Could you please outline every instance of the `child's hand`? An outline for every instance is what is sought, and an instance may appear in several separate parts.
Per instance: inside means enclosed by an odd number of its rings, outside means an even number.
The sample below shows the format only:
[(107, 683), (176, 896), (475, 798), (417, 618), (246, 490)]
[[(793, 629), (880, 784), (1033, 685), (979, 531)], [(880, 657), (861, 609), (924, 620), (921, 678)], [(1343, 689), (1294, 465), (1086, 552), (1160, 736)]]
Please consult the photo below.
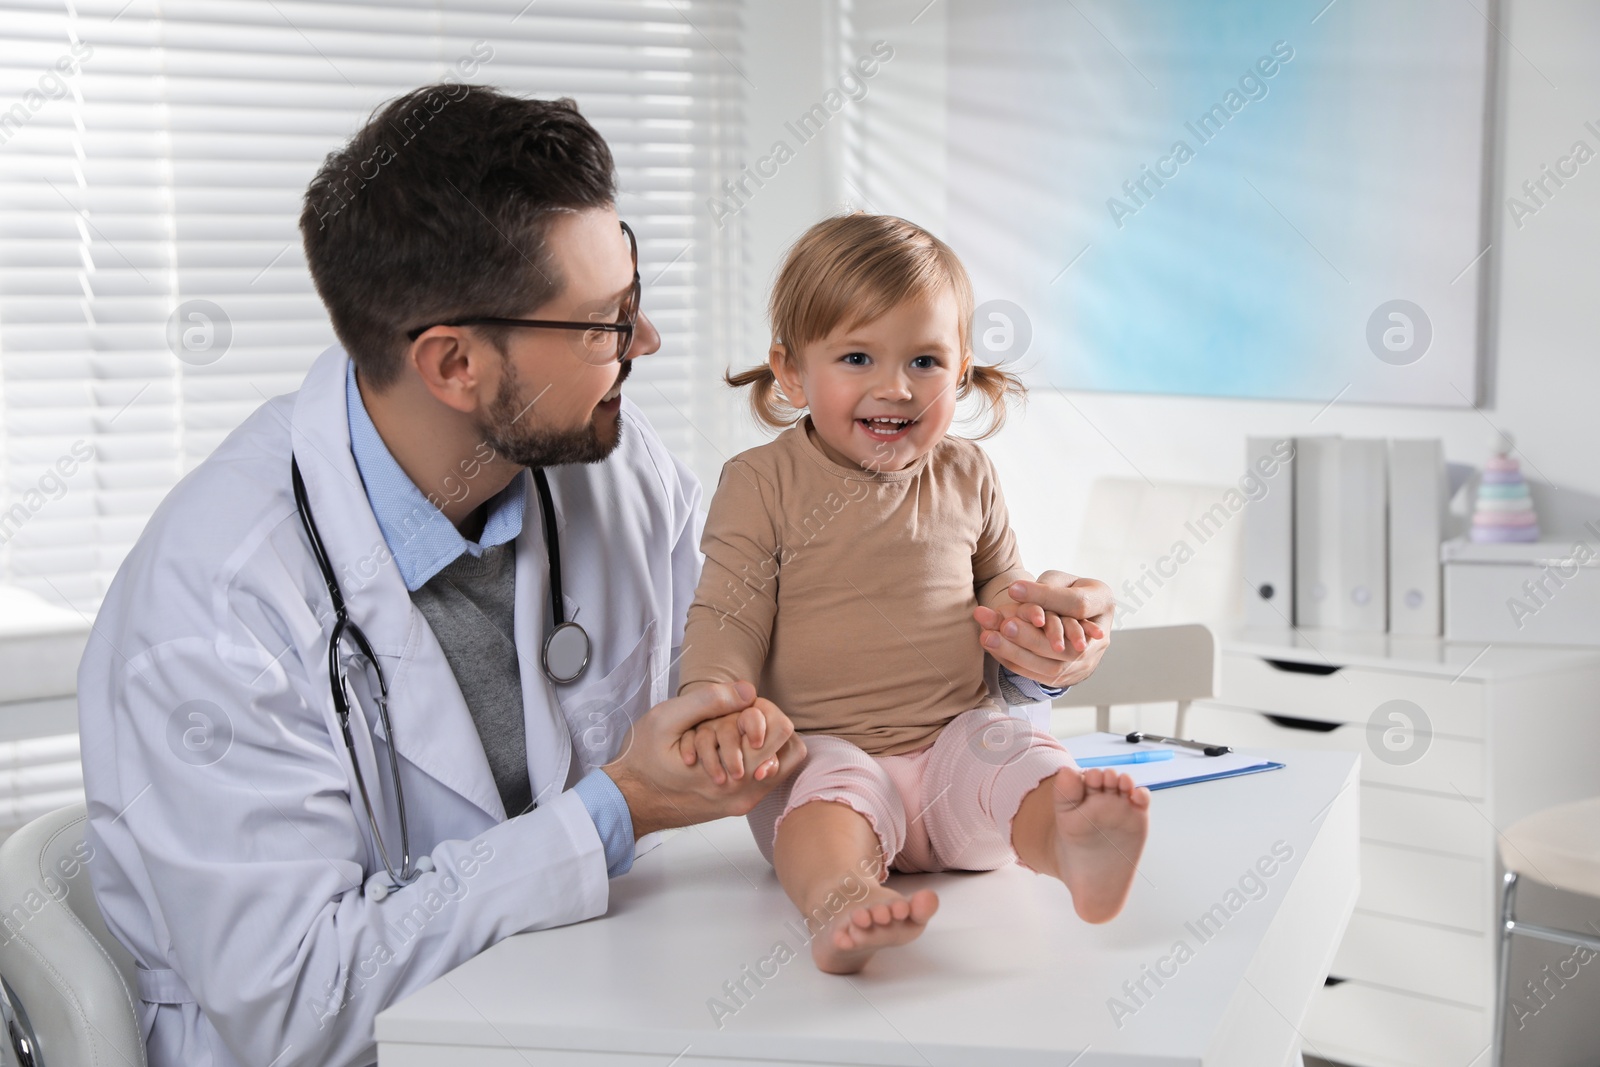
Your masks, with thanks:
[(1014, 638), (1020, 631), (1016, 628), (1026, 625), (1042, 631), (1054, 652), (1065, 652), (1069, 641), (1075, 651), (1083, 651), (1088, 642), (1104, 636), (1103, 628), (1091, 620), (1063, 616), (1032, 603), (1019, 603), (1005, 593), (993, 607), (978, 606), (973, 613), (976, 620), (985, 630), (999, 630), (1005, 637)]
[[(737, 780), (744, 777), (746, 765), (765, 742), (766, 720), (758, 708), (752, 706), (742, 711), (702, 722), (694, 729), (685, 732), (680, 739), (680, 753), (687, 767), (699, 762), (714, 783), (721, 785), (730, 778)], [(753, 776), (758, 781), (777, 771), (779, 762), (776, 757), (770, 757), (754, 769)]]

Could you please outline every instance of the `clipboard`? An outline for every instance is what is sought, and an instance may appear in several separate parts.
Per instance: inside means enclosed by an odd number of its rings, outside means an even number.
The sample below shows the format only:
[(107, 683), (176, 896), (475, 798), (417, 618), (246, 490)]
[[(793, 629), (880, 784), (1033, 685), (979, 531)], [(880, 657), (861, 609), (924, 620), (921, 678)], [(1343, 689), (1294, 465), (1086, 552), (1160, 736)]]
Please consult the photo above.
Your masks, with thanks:
[(1156, 790), (1234, 777), (1284, 768), (1284, 764), (1243, 753), (1235, 752), (1209, 757), (1198, 751), (1148, 742), (1129, 744), (1124, 734), (1092, 733), (1062, 739), (1062, 743), (1075, 758), (1097, 756), (1123, 755), (1142, 750), (1166, 750), (1174, 752), (1173, 759), (1153, 763), (1131, 764), (1102, 768), (1128, 774), (1137, 785)]

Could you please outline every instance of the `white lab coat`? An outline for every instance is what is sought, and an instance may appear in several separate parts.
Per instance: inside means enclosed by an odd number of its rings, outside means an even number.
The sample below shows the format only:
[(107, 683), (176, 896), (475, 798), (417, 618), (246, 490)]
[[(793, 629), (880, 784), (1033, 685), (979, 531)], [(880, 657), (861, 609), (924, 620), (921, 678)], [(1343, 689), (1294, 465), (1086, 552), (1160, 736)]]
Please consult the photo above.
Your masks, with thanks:
[[(374, 1015), (510, 934), (585, 920), (607, 910), (608, 887), (602, 840), (570, 784), (617, 753), (629, 722), (676, 688), (674, 661), (699, 570), (699, 486), (634, 407), (624, 406), (621, 446), (606, 462), (548, 470), (559, 520), (567, 608), (591, 633), (594, 660), (579, 683), (557, 689), (540, 673), (538, 648), (549, 625), (546, 555), (537, 495), (531, 489), (516, 552), (515, 640), (520, 653), (528, 759), (537, 808), (508, 822), (475, 727), (441, 649), (389, 558), (350, 451), (345, 398), (346, 354), (335, 346), (317, 360), (298, 393), (266, 402), (162, 502), (110, 587), (79, 671), (80, 721), (94, 887), (108, 926), (140, 962), (141, 1011), (152, 1067), (340, 1065), (372, 1063)], [(380, 902), (362, 884), (382, 869), (333, 711), (326, 660), (332, 605), (296, 513), (290, 478), (291, 444), (351, 615), (370, 639), (387, 675), (414, 856), (430, 856), (434, 870)], [(352, 723), (365, 777), (395, 862), (400, 836), (380, 724), (360, 671), (351, 670), (367, 725)]]

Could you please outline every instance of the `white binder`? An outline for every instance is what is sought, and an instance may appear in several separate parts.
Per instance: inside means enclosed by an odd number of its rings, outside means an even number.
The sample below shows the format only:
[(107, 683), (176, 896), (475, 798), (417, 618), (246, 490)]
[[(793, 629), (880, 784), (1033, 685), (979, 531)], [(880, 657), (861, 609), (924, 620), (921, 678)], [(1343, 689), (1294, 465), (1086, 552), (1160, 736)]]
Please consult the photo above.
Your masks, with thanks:
[(1265, 488), (1264, 495), (1249, 502), (1245, 513), (1243, 574), (1247, 583), (1245, 617), (1246, 626), (1289, 628), (1294, 620), (1294, 439), (1252, 437), (1247, 439), (1246, 468)]
[(1300, 437), (1295, 440), (1295, 481), (1293, 525), (1294, 617), (1296, 627), (1339, 627), (1342, 623), (1339, 564), (1341, 490), (1340, 471), (1340, 439), (1336, 437)]
[(1438, 637), (1442, 629), (1442, 589), (1440, 555), (1448, 496), (1446, 471), (1441, 442), (1436, 439), (1394, 439), (1389, 445), (1389, 550), (1390, 564), (1389, 601), (1390, 633)]
[(1337, 448), (1341, 490), (1338, 520), (1339, 621), (1333, 624), (1349, 630), (1383, 633), (1387, 630), (1388, 588), (1388, 448), (1385, 439), (1344, 439)]

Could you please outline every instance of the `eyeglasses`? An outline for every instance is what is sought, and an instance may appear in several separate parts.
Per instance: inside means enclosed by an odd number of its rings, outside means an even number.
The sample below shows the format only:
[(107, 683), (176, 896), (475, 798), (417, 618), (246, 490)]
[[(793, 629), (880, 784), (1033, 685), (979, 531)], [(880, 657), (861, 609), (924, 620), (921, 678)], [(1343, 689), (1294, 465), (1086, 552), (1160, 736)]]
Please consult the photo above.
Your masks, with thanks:
[(409, 329), (405, 334), (412, 342), (434, 326), (502, 326), (581, 331), (572, 346), (576, 355), (585, 362), (597, 365), (604, 365), (621, 360), (630, 347), (638, 317), (642, 288), (638, 267), (637, 239), (626, 222), (620, 222), (621, 228), (628, 238), (633, 262), (633, 280), (628, 295), (623, 301), (616, 322), (527, 319), (475, 316)]

